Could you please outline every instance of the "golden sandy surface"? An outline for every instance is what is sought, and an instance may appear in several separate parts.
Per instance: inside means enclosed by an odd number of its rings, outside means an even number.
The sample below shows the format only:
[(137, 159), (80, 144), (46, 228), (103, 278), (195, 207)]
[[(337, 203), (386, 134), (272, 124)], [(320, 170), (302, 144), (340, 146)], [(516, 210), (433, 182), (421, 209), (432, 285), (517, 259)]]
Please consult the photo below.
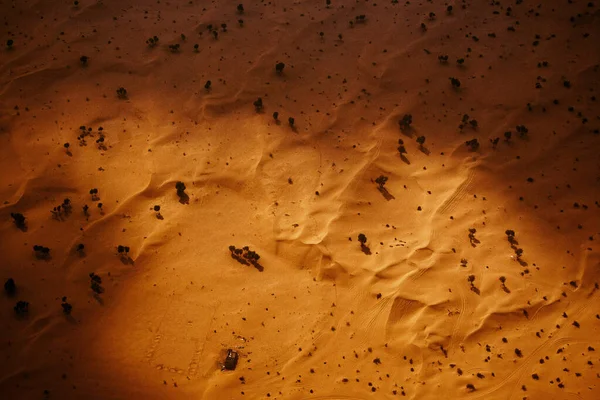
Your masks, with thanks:
[[(17, 294), (0, 296), (0, 399), (286, 399), (600, 399), (600, 105), (600, 3), (596, 1), (410, 1), (342, 0), (245, 2), (241, 13), (237, 1), (0, 0), (0, 279), (14, 279)], [(230, 245), (258, 252), (263, 270), (236, 262), (228, 249)], [(221, 371), (227, 348), (240, 353), (236, 371)], [(72, 211), (53, 218), (52, 208), (71, 200)], [(100, 295), (91, 290), (90, 272), (102, 278)], [(10, 213), (23, 213), (27, 226), (19, 230)], [(180, 202), (175, 185), (182, 180), (189, 200)], [(15, 313), (16, 301), (29, 301), (28, 313)], [(49, 247), (49, 258), (34, 254), (33, 245)], [(117, 254), (118, 245), (130, 247), (128, 257)], [(73, 307), (70, 316), (63, 313), (63, 299)], [(381, 175), (389, 178), (381, 189), (375, 181)], [(260, 96), (264, 106), (258, 113), (253, 104)], [(156, 35), (160, 40), (153, 46), (145, 42)], [(407, 152), (399, 156), (399, 139)]]

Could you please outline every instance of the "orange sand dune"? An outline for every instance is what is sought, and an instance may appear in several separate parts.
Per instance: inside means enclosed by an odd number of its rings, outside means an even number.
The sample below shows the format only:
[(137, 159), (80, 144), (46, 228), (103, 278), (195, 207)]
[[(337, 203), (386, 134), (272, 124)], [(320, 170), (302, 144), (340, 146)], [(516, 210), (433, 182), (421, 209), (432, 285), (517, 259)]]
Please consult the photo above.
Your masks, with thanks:
[[(0, 278), (7, 289), (0, 298), (0, 399), (395, 399), (600, 399), (600, 156), (600, 50), (600, 3), (583, 1), (418, 2), (361, 0), (245, 2), (242, 13), (232, 1), (0, 1), (3, 30), (0, 56)], [(228, 246), (247, 247), (260, 255), (256, 268), (233, 259)], [(228, 348), (239, 354), (235, 371), (221, 370)], [(25, 227), (10, 215), (24, 215)]]

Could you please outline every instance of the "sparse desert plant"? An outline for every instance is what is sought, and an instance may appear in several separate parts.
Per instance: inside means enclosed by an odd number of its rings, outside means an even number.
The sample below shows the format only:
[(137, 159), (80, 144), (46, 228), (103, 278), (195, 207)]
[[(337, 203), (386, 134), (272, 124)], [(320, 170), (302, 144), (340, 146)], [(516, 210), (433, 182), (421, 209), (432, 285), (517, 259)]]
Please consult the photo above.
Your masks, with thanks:
[(282, 74), (285, 67), (285, 63), (281, 62), (277, 63), (276, 63), (275, 67), (276, 73), (281, 74)]
[(405, 131), (410, 130), (413, 121), (412, 119), (412, 115), (410, 114), (405, 114), (399, 122), (400, 127), (402, 131)]
[(178, 181), (176, 184), (177, 195), (179, 198), (180, 203), (184, 204), (188, 204), (189, 202), (189, 196), (185, 192), (186, 188), (185, 184), (181, 181)]
[(127, 99), (128, 93), (127, 95), (127, 90), (123, 87), (119, 87), (116, 91), (118, 98), (123, 99)]
[(362, 14), (361, 15), (357, 15), (355, 18), (356, 23), (362, 23), (366, 22), (366, 15)]
[(21, 213), (10, 213), (11, 217), (16, 227), (21, 230), (25, 230), (26, 228), (26, 220), (25, 216)]
[(378, 185), (380, 189), (383, 189), (388, 179), (389, 178), (383, 175), (380, 175), (379, 177), (375, 179), (375, 181)]
[(362, 233), (361, 232), (358, 236), (358, 240), (360, 244), (362, 252), (368, 255), (371, 254), (370, 248), (366, 245), (367, 241), (367, 236)]
[(528, 128), (524, 125), (518, 125), (516, 128), (516, 130), (520, 137), (523, 138), (527, 136), (528, 132)]
[(11, 297), (15, 295), (17, 289), (16, 284), (13, 278), (8, 278), (4, 284), (4, 290), (7, 296)]
[(244, 8), (243, 4), (238, 4), (237, 9), (238, 13), (242, 14), (245, 11)]
[(178, 43), (174, 44), (170, 44), (168, 47), (169, 49), (172, 53), (176, 53), (179, 52), (180, 48), (180, 44)]
[(98, 210), (99, 208), (102, 213), (103, 211), (103, 203), (99, 203), (97, 204)]
[(329, 8), (331, 4), (331, 0), (326, 0), (326, 7)]
[(28, 313), (29, 309), (29, 302), (25, 301), (18, 301), (14, 307), (14, 310), (17, 315), (22, 316)]
[(61, 206), (55, 206), (51, 211), (53, 218), (57, 220), (61, 220), (62, 218), (62, 211)]
[(474, 228), (469, 228), (469, 240), (472, 242), (477, 239), (475, 237), (476, 229)]
[(54, 219), (61, 220), (63, 219), (63, 216), (67, 216), (71, 213), (72, 209), (72, 205), (70, 200), (69, 198), (65, 198), (62, 204), (55, 207), (51, 210)]
[(14, 41), (12, 39), (8, 39), (6, 43), (6, 47), (10, 50), (13, 49)]
[(89, 217), (89, 206), (87, 204), (82, 207), (83, 212), (86, 217)]
[(44, 246), (38, 245), (34, 245), (33, 248), (36, 258), (41, 259), (48, 259), (50, 255), (50, 248)]
[(511, 131), (507, 131), (504, 133), (505, 141), (508, 142), (509, 142), (512, 136), (512, 132)]
[(96, 188), (91, 188), (89, 192), (91, 196), (92, 201), (98, 201), (99, 199), (98, 193), (98, 189)]
[(416, 140), (416, 141), (419, 145), (420, 149), (423, 149), (423, 146), (426, 140), (425, 136), (419, 136)]
[(207, 80), (204, 86), (204, 87), (206, 90), (210, 90), (211, 88), (212, 83), (211, 80)]
[(501, 276), (500, 275), (499, 280), (501, 283), (501, 287), (506, 293), (510, 293), (510, 291), (506, 285), (506, 278), (505, 276)]
[(213, 36), (215, 40), (219, 38), (218, 37), (219, 35), (217, 30), (213, 30), (212, 33)]
[(365, 235), (361, 233), (358, 236), (358, 240), (362, 245), (366, 244), (367, 240), (367, 239), (366, 235)]
[(156, 46), (157, 44), (158, 46), (159, 39), (156, 35), (146, 40), (146, 44), (151, 48)]
[(263, 102), (261, 97), (258, 97), (253, 103), (254, 106), (257, 113), (260, 113), (263, 109)]
[(274, 120), (277, 122), (280, 121), (278, 120), (279, 114), (276, 110), (272, 115)]
[(447, 63), (449, 58), (448, 55), (439, 55), (438, 57), (438, 61), (442, 64), (446, 64)]
[(423, 32), (426, 32), (427, 31), (427, 27), (425, 23), (421, 23), (420, 27)]
[(82, 66), (87, 66), (89, 61), (89, 57), (84, 55), (82, 55), (79, 60)]
[(480, 294), (480, 290), (476, 287), (474, 283), (475, 281), (475, 276), (473, 275), (469, 275), (467, 279), (470, 284), (470, 290), (476, 293), (476, 294)]
[(263, 266), (258, 262), (260, 255), (254, 251), (250, 250), (249, 246), (245, 246), (241, 249), (237, 248), (233, 245), (229, 245), (230, 256), (240, 263), (244, 265), (252, 265), (260, 271), (264, 270)]
[(72, 209), (72, 204), (70, 199), (68, 198), (66, 198), (63, 200), (62, 207), (64, 211), (67, 215), (71, 213)]
[(187, 39), (186, 35), (182, 33), (181, 32), (180, 37), (182, 41), (186, 41)]
[(78, 253), (83, 254), (85, 249), (85, 245), (82, 243), (78, 243), (80, 244), (77, 244), (76, 248), (75, 248)]
[(117, 251), (119, 255), (123, 255), (127, 256), (129, 253), (130, 249), (128, 246), (118, 245), (117, 247)]
[(448, 15), (452, 14), (453, 10), (453, 6), (452, 5), (448, 5), (450, 6), (447, 6), (446, 10), (447, 14), (450, 14)]
[(505, 233), (510, 244), (515, 244), (515, 234), (514, 230), (506, 230)]
[(397, 148), (399, 152), (401, 157), (405, 154), (407, 153), (406, 149), (404, 145), (404, 141), (401, 139), (398, 140), (399, 147)]
[(462, 117), (461, 122), (458, 127), (462, 131), (465, 127), (465, 125), (469, 122), (469, 118), (470, 118), (468, 114), (464, 114)]
[(459, 88), (461, 87), (461, 83), (459, 79), (451, 77), (449, 79), (453, 88)]
[(223, 32), (227, 32), (227, 25), (226, 23), (222, 23), (221, 26), (221, 28)]
[(456, 59), (458, 60), (456, 61), (459, 66), (464, 64), (465, 61), (464, 58), (458, 58), (460, 59)]
[(542, 62), (538, 62), (537, 66), (538, 68), (547, 67), (549, 66), (549, 62), (548, 61), (544, 61)]
[(517, 356), (521, 358), (522, 357), (523, 357), (522, 351), (520, 349), (516, 348), (515, 349), (514, 351)]
[(244, 24), (244, 20), (242, 19), (238, 19), (238, 23), (241, 28)]
[(97, 146), (98, 144), (98, 149), (106, 151), (107, 149), (106, 145), (104, 144), (105, 140), (105, 136), (100, 136), (96, 141)]
[(288, 120), (289, 126), (293, 128), (294, 128), (295, 124), (295, 119), (293, 117), (289, 117)]
[(156, 218), (161, 219), (163, 219), (163, 217), (161, 213), (160, 212), (161, 208), (160, 205), (156, 205), (153, 207), (154, 213), (155, 211)]
[(70, 315), (72, 311), (72, 306), (71, 304), (67, 302), (67, 298), (65, 295), (63, 298), (62, 296), (62, 301), (61, 306), (64, 314), (66, 315)]
[(97, 294), (101, 294), (104, 292), (104, 288), (101, 286), (102, 282), (102, 278), (93, 272), (89, 274), (90, 280), (90, 288)]
[(197, 52), (199, 51), (199, 44), (195, 43), (193, 47), (194, 47), (194, 51)]
[(478, 140), (475, 138), (465, 142), (467, 147), (472, 151), (474, 151), (478, 150), (479, 146), (480, 146)]
[(517, 248), (515, 251), (516, 258), (520, 261), (524, 251), (523, 250), (522, 248)]
[(492, 148), (495, 149), (496, 149), (497, 146), (500, 140), (500, 139), (501, 138), (497, 137), (493, 139), (490, 139), (490, 141), (492, 144)]

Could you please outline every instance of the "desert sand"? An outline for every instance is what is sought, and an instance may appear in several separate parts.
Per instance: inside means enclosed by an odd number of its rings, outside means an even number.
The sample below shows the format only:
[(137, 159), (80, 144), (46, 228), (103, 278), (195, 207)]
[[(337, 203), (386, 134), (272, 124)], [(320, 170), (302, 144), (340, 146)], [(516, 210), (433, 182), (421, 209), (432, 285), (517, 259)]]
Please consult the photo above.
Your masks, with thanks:
[[(600, 86), (600, 4), (596, 1), (405, 1), (346, 0), (233, 2), (229, 1), (0, 0), (1, 30), (0, 69), (0, 277), (5, 288), (0, 297), (0, 399), (395, 399), (600, 399)], [(239, 356), (235, 370), (222, 370), (228, 348)]]

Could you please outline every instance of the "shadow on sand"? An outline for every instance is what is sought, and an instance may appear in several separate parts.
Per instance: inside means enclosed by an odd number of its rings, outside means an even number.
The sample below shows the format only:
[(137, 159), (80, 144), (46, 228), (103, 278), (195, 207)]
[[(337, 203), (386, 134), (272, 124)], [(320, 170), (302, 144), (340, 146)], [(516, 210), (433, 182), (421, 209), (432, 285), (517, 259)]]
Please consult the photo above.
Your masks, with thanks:
[(382, 187), (378, 187), (378, 189), (383, 196), (388, 201), (395, 199), (395, 198), (386, 188)]

